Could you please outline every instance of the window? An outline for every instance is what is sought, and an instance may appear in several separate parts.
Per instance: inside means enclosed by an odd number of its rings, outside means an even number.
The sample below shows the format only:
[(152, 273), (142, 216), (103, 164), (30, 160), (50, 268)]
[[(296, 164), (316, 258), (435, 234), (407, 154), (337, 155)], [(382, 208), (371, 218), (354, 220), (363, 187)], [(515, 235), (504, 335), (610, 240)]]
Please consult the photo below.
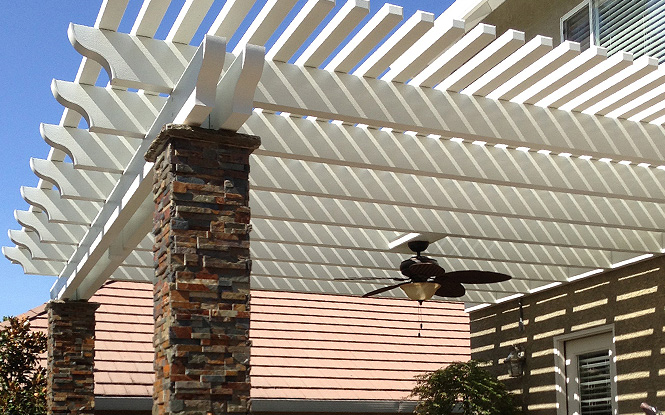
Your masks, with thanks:
[(665, 0), (586, 0), (561, 18), (561, 32), (562, 40), (568, 40), (580, 42), (584, 50), (591, 44), (607, 48), (610, 55), (618, 51), (632, 52), (636, 58), (643, 55), (655, 57), (661, 62), (665, 61)]
[(610, 362), (610, 355), (609, 350), (603, 350), (599, 351), (577, 355), (578, 362), (577, 371), (579, 378), (580, 413), (583, 415), (588, 414), (611, 415), (611, 400), (612, 396), (611, 389)]
[(568, 40), (580, 43), (582, 51), (588, 49), (591, 43), (591, 23), (589, 2), (583, 2), (561, 19), (562, 41)]
[(617, 413), (615, 399), (616, 391), (613, 337), (612, 326), (606, 326), (598, 328), (557, 337), (554, 341), (557, 359), (558, 415), (613, 415)]

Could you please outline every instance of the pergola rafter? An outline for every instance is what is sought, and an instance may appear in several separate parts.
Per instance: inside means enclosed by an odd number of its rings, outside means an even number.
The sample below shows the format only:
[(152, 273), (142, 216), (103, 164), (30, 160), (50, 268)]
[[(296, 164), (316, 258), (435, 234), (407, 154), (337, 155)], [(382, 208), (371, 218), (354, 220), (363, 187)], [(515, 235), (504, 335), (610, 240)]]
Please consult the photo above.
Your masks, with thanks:
[[(236, 130), (262, 137), (263, 143), (251, 158), (252, 255), (254, 263), (252, 283), (257, 289), (298, 290), (358, 295), (380, 286), (379, 282), (338, 279), (342, 278), (395, 277), (397, 264), (405, 255), (404, 247), (389, 248), (389, 243), (408, 233), (420, 233), (433, 240), (428, 252), (447, 269), (479, 268), (513, 274), (513, 280), (491, 286), (469, 286), (464, 302), (488, 303), (607, 269), (626, 259), (664, 253), (665, 150), (663, 70), (653, 58), (638, 58), (622, 51), (610, 57), (602, 47), (580, 52), (579, 44), (565, 42), (555, 47), (551, 38), (525, 39), (524, 33), (512, 30), (498, 34), (492, 25), (470, 25), (461, 18), (478, 19), (477, 10), (467, 16), (433, 15), (421, 12), (405, 17), (400, 7), (389, 5), (371, 12), (367, 1), (353, 0), (335, 6), (330, 0), (308, 1), (289, 23), (284, 20), (298, 0), (266, 1), (257, 15), (247, 18), (254, 1), (226, 0), (200, 47), (189, 45), (215, 1), (186, 2), (164, 39), (154, 38), (170, 2), (145, 0), (129, 34), (117, 31), (129, 0), (106, 0), (93, 27), (70, 25), (68, 36), (83, 58), (74, 82), (53, 81), (53, 96), (65, 107), (60, 125), (42, 125), (42, 137), (53, 147), (47, 160), (33, 159), (30, 166), (40, 180), (36, 187), (22, 187), (22, 196), (32, 207), (15, 215), (22, 229), (9, 234), (16, 247), (4, 247), (3, 253), (30, 273), (59, 276), (51, 292), (53, 298), (88, 298), (108, 278), (151, 281), (152, 164), (142, 160), (148, 145), (166, 122)], [(94, 86), (103, 67), (112, 87)], [(309, 41), (315, 27), (331, 13), (333, 18)], [(239, 41), (229, 46), (223, 38), (236, 36)], [(88, 129), (78, 128), (81, 116), (88, 122)]]

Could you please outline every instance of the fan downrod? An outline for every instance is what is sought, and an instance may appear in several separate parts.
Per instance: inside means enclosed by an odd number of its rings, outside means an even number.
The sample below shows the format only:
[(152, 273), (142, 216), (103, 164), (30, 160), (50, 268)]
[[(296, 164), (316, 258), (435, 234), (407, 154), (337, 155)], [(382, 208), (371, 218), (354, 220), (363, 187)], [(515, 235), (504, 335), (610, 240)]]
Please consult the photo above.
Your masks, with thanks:
[(414, 241), (409, 241), (407, 244), (409, 248), (410, 249), (418, 255), (416, 256), (420, 256), (420, 253), (425, 251), (429, 245), (429, 242), (424, 240), (412, 240)]

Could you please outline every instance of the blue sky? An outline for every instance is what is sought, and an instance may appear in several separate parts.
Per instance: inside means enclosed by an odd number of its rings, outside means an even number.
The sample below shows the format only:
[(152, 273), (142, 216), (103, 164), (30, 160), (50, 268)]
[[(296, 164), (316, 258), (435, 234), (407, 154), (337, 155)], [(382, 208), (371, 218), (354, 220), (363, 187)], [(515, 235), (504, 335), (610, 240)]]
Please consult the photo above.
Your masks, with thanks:
[[(71, 81), (75, 78), (81, 58), (67, 40), (67, 27), (70, 22), (93, 26), (102, 0), (64, 0), (60, 1), (24, 0), (3, 3), (3, 11), (0, 15), (0, 31), (4, 47), (0, 67), (0, 135), (3, 149), (0, 153), (2, 191), (0, 195), (0, 246), (14, 246), (7, 236), (7, 229), (21, 229), (13, 216), (14, 209), (27, 210), (28, 206), (20, 196), (20, 186), (35, 186), (38, 180), (29, 167), (30, 157), (47, 158), (49, 147), (39, 135), (39, 126), (42, 122), (58, 124), (64, 108), (55, 101), (49, 88), (52, 78)], [(2, 255), (0, 259), (0, 316), (20, 314), (47, 301), (49, 297), (49, 290), (56, 278), (51, 277), (24, 275), (21, 266), (12, 264)], [(389, 2), (404, 7), (405, 20), (417, 10), (429, 11), (438, 16), (451, 4), (453, 0), (394, 0)], [(130, 0), (127, 12), (129, 18), (121, 23), (120, 30), (127, 32), (141, 5), (142, 0)], [(173, 21), (184, 0), (173, 0), (166, 19)], [(370, 16), (386, 2), (382, 0), (370, 0)], [(221, 9), (223, 2), (218, 0), (212, 10)], [(337, 0), (337, 9), (343, 4), (345, 0)], [(266, 1), (258, 0), (255, 9)], [(297, 6), (304, 4), (306, 0), (300, 0)], [(156, 36), (165, 35), (159, 30)]]

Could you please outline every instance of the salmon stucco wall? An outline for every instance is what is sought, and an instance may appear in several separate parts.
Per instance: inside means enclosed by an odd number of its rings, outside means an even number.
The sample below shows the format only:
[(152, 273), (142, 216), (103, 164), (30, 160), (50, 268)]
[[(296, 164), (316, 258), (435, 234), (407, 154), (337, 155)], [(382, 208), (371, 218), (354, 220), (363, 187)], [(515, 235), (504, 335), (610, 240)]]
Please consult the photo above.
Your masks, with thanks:
[[(599, 328), (613, 331), (616, 372), (616, 387), (618, 411), (621, 415), (640, 414), (639, 405), (643, 400), (659, 407), (665, 406), (665, 258), (661, 256), (634, 265), (586, 278), (522, 297), (523, 330), (519, 326), (520, 311), (518, 299), (471, 312), (471, 338), (472, 358), (487, 361), (489, 369), (505, 381), (509, 389), (521, 395), (524, 412), (533, 415), (557, 414), (557, 398), (560, 407), (565, 406), (565, 395), (557, 390), (557, 376), (560, 388), (564, 374), (557, 371), (555, 361), (563, 361), (562, 339), (590, 333)], [(504, 361), (513, 345), (519, 345), (525, 350), (526, 360), (524, 377), (509, 378)]]

